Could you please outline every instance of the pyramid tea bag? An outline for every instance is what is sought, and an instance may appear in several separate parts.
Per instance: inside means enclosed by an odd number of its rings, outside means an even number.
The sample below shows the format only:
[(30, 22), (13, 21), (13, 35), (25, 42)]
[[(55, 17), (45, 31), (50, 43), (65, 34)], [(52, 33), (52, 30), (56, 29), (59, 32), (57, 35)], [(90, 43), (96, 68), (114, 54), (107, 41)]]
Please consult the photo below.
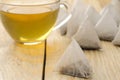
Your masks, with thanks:
[(120, 0), (112, 0), (111, 4), (113, 5), (116, 12), (117, 12), (116, 17), (117, 23), (119, 26), (120, 22)]
[(67, 37), (72, 37), (77, 31), (79, 27), (79, 26), (81, 23), (84, 17), (84, 13), (87, 7), (88, 6), (81, 1), (83, 0), (74, 0), (72, 11), (71, 14), (72, 12), (72, 17), (68, 23), (67, 26)]
[(95, 30), (94, 26), (90, 21), (88, 17), (86, 17), (86, 18), (80, 26), (79, 31), (78, 29), (77, 33), (72, 37), (76, 39), (76, 40), (82, 48), (87, 49), (100, 49), (101, 47), (99, 38)]
[(117, 34), (112, 42), (115, 46), (116, 45), (120, 46), (120, 27), (119, 25), (119, 30)]
[[(101, 11), (100, 14), (101, 16), (105, 14), (104, 13), (108, 10), (112, 16), (112, 14), (116, 14), (113, 12), (116, 12), (113, 5), (111, 4), (106, 5)], [(113, 15), (113, 16), (114, 16), (115, 15)]]
[(103, 14), (104, 16), (105, 11), (108, 10), (109, 10), (110, 6), (111, 5), (108, 5), (104, 7), (100, 12), (101, 17)]
[(116, 22), (117, 24), (117, 26), (119, 26), (120, 20), (120, 16), (117, 10), (114, 5), (110, 4), (106, 6), (105, 7), (101, 12), (102, 13), (100, 13), (102, 17), (104, 15), (107, 10), (108, 12)]
[(68, 47), (65, 51), (63, 55), (60, 59), (57, 65), (56, 70), (60, 73), (66, 75), (73, 76), (74, 77), (87, 78), (91, 77), (92, 70), (89, 64), (87, 59), (86, 58), (86, 57), (83, 52), (78, 43), (73, 39), (69, 46)]
[(95, 10), (96, 9), (91, 6), (88, 6), (88, 7), (85, 13), (93, 24), (96, 25), (97, 22), (100, 18), (100, 14)]
[(98, 35), (101, 40), (105, 40), (109, 41), (113, 40), (118, 30), (117, 24), (116, 24), (115, 20), (114, 20), (109, 12), (109, 10), (107, 10), (102, 17), (98, 22), (96, 25), (95, 29), (96, 29)]
[(111, 4), (114, 5), (116, 10), (120, 13), (120, 0), (112, 0)]

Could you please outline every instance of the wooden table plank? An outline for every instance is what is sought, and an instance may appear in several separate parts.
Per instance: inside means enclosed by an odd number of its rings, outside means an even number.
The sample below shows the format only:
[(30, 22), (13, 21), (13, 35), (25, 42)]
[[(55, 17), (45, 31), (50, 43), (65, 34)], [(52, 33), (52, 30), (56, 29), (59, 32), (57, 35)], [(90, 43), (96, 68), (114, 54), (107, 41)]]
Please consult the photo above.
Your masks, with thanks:
[(85, 51), (86, 54), (92, 66), (94, 74), (93, 72), (93, 79), (91, 80), (119, 80), (120, 78), (120, 66), (119, 61), (120, 63), (120, 57), (119, 59), (120, 55), (120, 47), (117, 47), (112, 44), (113, 43), (107, 42), (101, 42), (102, 46), (102, 50), (100, 51)]
[(0, 80), (42, 80), (42, 73), (43, 65), (44, 49), (44, 44), (33, 46), (24, 46), (19, 44), (15, 44), (14, 42), (9, 36), (4, 29), (1, 23), (0, 24)]
[[(120, 78), (120, 62), (119, 64), (120, 60), (120, 47), (117, 47), (112, 44), (113, 43), (101, 41), (102, 46), (102, 50), (99, 51), (95, 50), (94, 51), (92, 50), (84, 51), (93, 69), (93, 74), (92, 79), (87, 79), (90, 80), (119, 80)], [(47, 53), (47, 58), (46, 69), (46, 73), (45, 80), (84, 80), (84, 79), (69, 77), (71, 76), (62, 75), (55, 72), (56, 65), (58, 61), (62, 55), (64, 51), (70, 42), (70, 40), (68, 38), (60, 36), (58, 33), (54, 33), (55, 35), (54, 37), (52, 33), (52, 35), (48, 40), (52, 42), (48, 42)]]

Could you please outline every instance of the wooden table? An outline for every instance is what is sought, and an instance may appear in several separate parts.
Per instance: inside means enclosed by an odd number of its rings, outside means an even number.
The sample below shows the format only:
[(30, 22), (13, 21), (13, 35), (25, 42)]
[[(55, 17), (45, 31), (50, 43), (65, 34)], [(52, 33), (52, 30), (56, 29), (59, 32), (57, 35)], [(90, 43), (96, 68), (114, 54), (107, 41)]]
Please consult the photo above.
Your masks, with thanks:
[[(56, 31), (52, 33), (51, 34), (47, 40), (47, 53), (45, 56), (44, 51), (44, 42), (42, 45), (30, 46), (26, 46), (15, 44), (14, 42), (5, 31), (1, 23), (0, 30), (0, 80), (83, 80), (85, 79), (76, 78), (68, 76), (57, 74), (54, 70), (55, 66), (57, 63), (57, 62), (70, 42), (70, 40), (66, 37), (60, 36), (60, 34)], [(90, 80), (119, 80), (120, 78), (120, 47), (117, 47), (113, 45), (113, 44), (109, 42), (105, 42), (101, 41), (102, 47), (103, 47), (101, 51), (94, 51), (90, 50), (88, 51), (84, 51), (93, 69), (93, 75), (91, 79), (87, 79)], [(92, 5), (98, 10), (99, 10), (105, 5), (110, 2), (108, 1), (110, 0), (86, 0), (84, 1)]]

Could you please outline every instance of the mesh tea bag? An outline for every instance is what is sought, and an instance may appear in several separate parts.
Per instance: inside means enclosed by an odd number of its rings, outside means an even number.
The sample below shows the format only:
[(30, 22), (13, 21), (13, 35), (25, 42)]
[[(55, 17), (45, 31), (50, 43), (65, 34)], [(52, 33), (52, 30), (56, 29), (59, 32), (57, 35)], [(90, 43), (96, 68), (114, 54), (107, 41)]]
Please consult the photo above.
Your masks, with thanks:
[(86, 57), (83, 52), (78, 43), (73, 39), (69, 46), (68, 47), (65, 51), (63, 55), (60, 59), (57, 65), (56, 70), (62, 74), (72, 76), (74, 77), (87, 78), (91, 77), (92, 70), (90, 65), (89, 64), (87, 59), (86, 58)]
[(120, 46), (120, 27), (119, 25), (119, 30), (117, 34), (112, 42), (115, 46), (116, 45)]
[(88, 6), (81, 1), (83, 0), (74, 0), (72, 11), (71, 14), (72, 12), (72, 17), (68, 23), (67, 26), (67, 35), (68, 37), (72, 37), (77, 31), (79, 27), (79, 26), (81, 23), (84, 17), (84, 13), (87, 7)]
[(111, 4), (113, 5), (115, 10), (116, 10), (117, 13), (116, 18), (118, 26), (120, 23), (120, 0), (112, 0)]
[(107, 10), (102, 17), (98, 22), (96, 25), (95, 29), (96, 29), (98, 35), (101, 40), (105, 40), (109, 41), (113, 40), (118, 30), (117, 24), (116, 24), (115, 20), (114, 20), (109, 12), (109, 10)]
[(102, 17), (104, 15), (107, 10), (110, 15), (111, 13), (112, 18), (116, 21), (117, 25), (118, 26), (120, 22), (120, 16), (117, 10), (114, 5), (110, 4), (106, 6), (105, 7), (101, 12), (102, 13), (100, 13)]
[(109, 4), (107, 5), (101, 10), (100, 14), (101, 16), (105, 14), (104, 13), (108, 10), (109, 11), (111, 15), (116, 13), (113, 13), (115, 10), (113, 5)]
[(80, 26), (79, 31), (78, 29), (77, 33), (72, 37), (76, 39), (76, 40), (82, 48), (87, 49), (97, 49), (101, 48), (100, 41), (98, 36), (95, 30), (94, 26), (90, 21), (88, 17), (86, 17), (86, 18)]
[(88, 6), (87, 10), (86, 10), (85, 14), (89, 16), (88, 17), (93, 24), (96, 25), (96, 24), (100, 18), (100, 14), (95, 10), (96, 9), (91, 6)]
[(114, 5), (118, 12), (120, 13), (120, 0), (112, 0), (111, 4)]

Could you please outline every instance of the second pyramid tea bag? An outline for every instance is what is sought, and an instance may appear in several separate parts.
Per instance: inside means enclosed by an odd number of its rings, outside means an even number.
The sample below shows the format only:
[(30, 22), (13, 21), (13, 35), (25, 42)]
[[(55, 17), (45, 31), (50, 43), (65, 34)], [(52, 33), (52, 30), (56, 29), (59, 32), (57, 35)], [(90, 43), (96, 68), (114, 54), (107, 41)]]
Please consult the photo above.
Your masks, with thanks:
[(117, 26), (119, 26), (120, 20), (120, 16), (117, 10), (114, 5), (110, 4), (106, 6), (105, 7), (101, 12), (102, 13), (100, 13), (102, 17), (104, 15), (107, 10), (108, 12), (115, 21), (117, 24)]
[(76, 39), (76, 40), (82, 48), (87, 49), (100, 49), (101, 47), (99, 38), (95, 30), (94, 26), (91, 21), (90, 21), (88, 17), (86, 17), (82, 24), (81, 23), (80, 27), (77, 32), (77, 33), (72, 37)]
[(118, 12), (120, 15), (120, 0), (112, 0), (111, 4), (114, 5), (115, 8)]
[(115, 46), (116, 45), (120, 46), (120, 27), (119, 25), (119, 30), (117, 34), (112, 42)]
[(98, 12), (96, 11), (94, 7), (90, 6), (88, 6), (87, 11), (86, 9), (85, 15), (87, 15), (91, 22), (95, 25), (96, 25), (96, 24), (100, 18), (100, 16)]
[(109, 10), (108, 10), (106, 11), (105, 11), (101, 18), (96, 25), (95, 29), (96, 29), (98, 35), (101, 40), (105, 40), (109, 41), (113, 40), (118, 30), (117, 24), (109, 12)]
[(74, 77), (87, 78), (91, 77), (92, 70), (90, 64), (89, 66), (88, 60), (87, 60), (85, 55), (77, 42), (73, 39), (69, 46), (68, 47), (65, 51), (63, 55), (60, 59), (56, 67), (56, 71), (62, 74), (72, 76)]
[(67, 37), (72, 37), (77, 31), (79, 27), (79, 26), (81, 23), (84, 17), (84, 13), (87, 7), (87, 5), (81, 0), (74, 0), (73, 7), (71, 13), (72, 13), (72, 17), (68, 23), (67, 26)]

